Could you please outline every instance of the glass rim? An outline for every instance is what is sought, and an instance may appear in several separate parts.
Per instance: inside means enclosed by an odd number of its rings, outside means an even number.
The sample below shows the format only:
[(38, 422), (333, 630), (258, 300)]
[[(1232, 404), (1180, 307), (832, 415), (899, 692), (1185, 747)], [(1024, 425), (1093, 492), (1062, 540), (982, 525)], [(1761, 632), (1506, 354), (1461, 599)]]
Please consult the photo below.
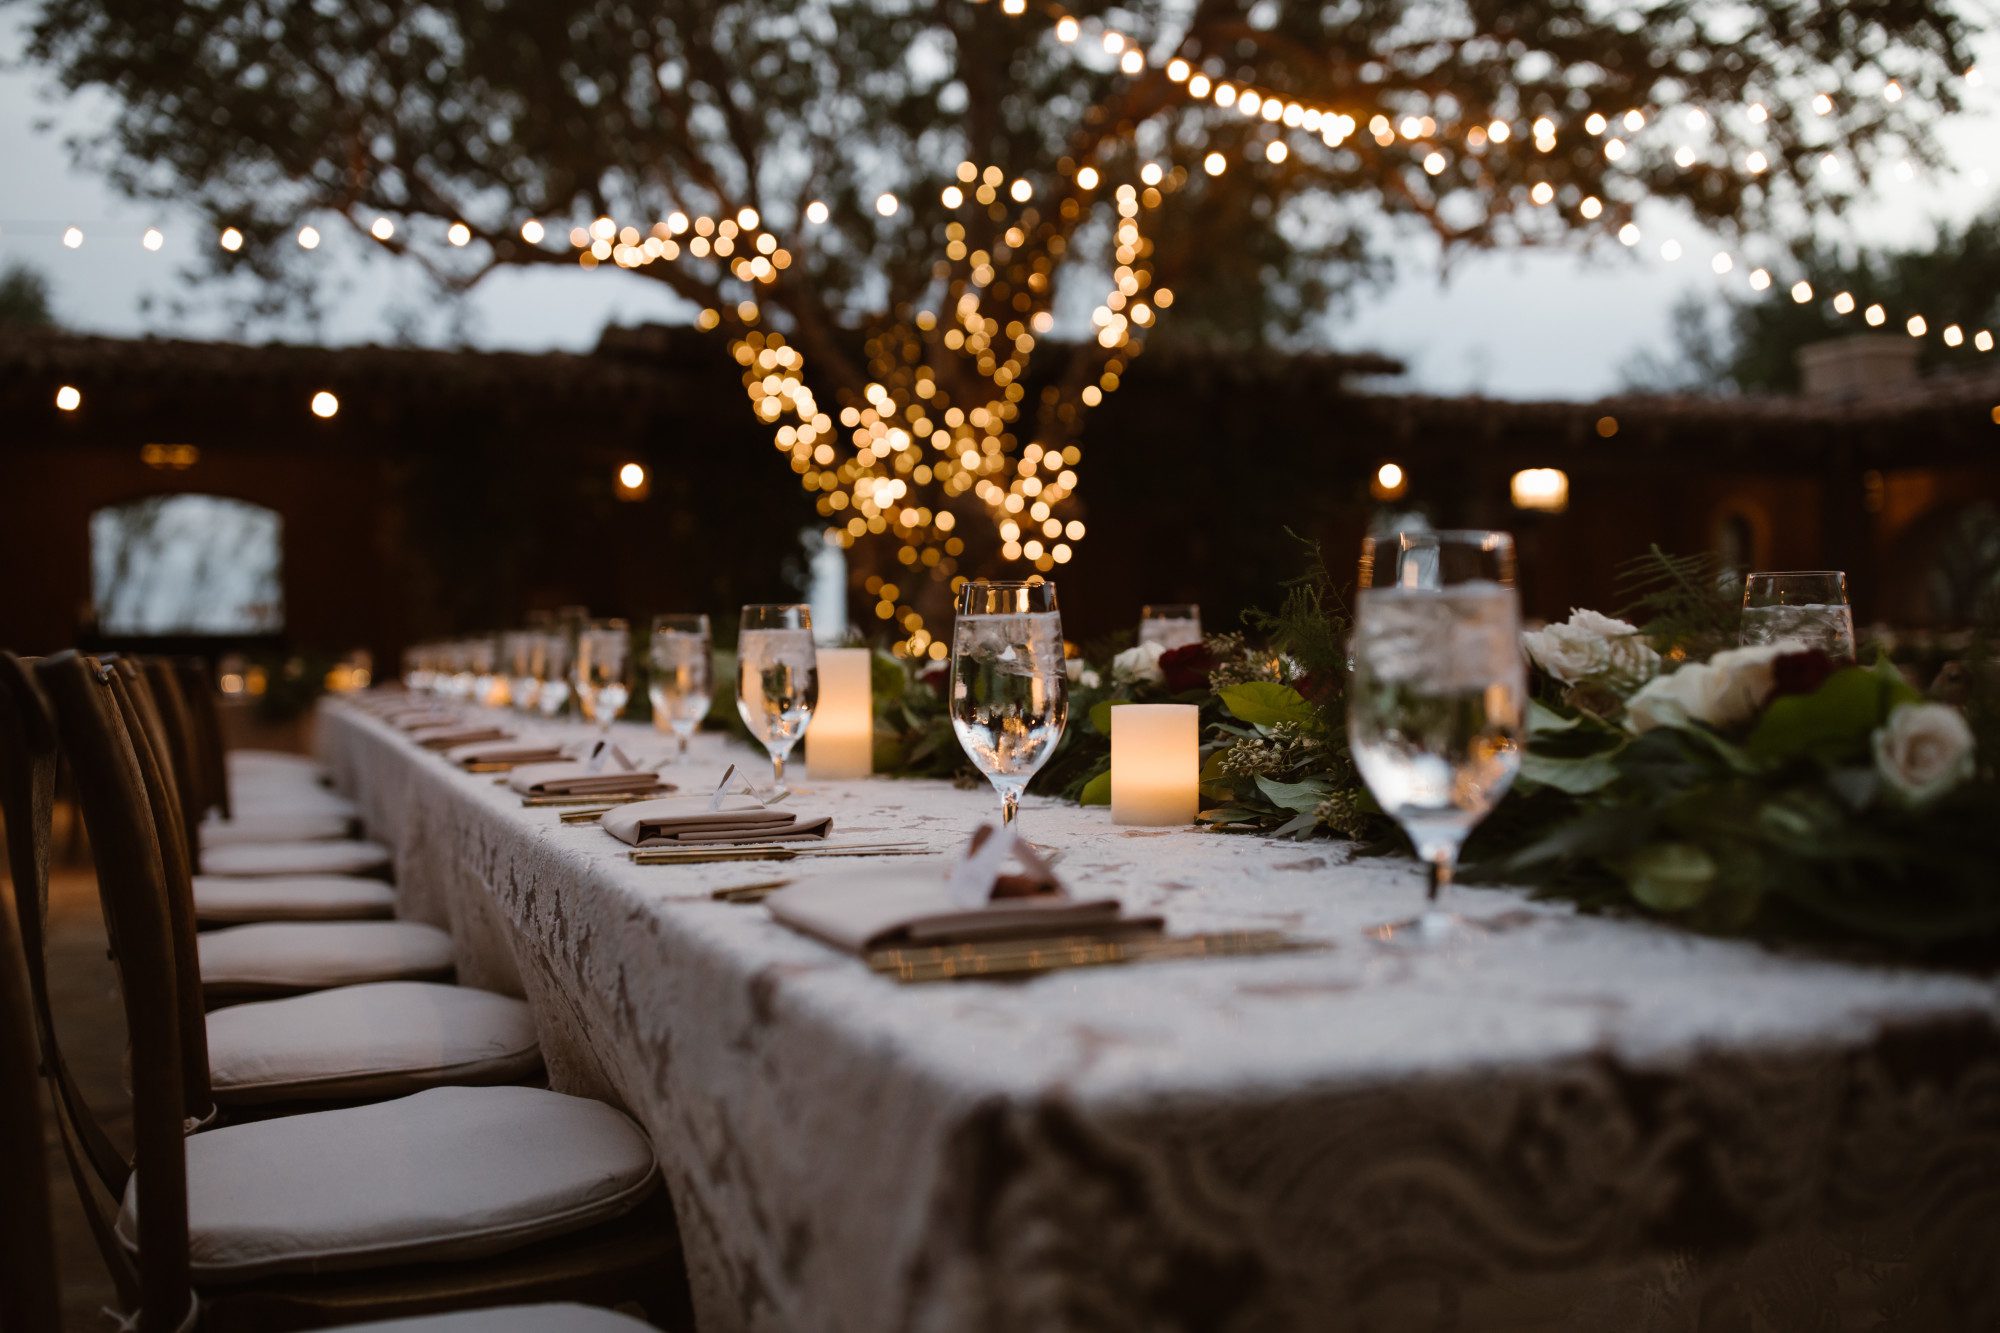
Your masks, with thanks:
[(1820, 577), (1845, 578), (1845, 571), (1839, 570), (1763, 570), (1747, 572), (1744, 576), (1746, 581), (1761, 578)]
[(1449, 529), (1419, 530), (1392, 528), (1385, 528), (1368, 533), (1363, 540), (1373, 542), (1408, 539), (1438, 544), (1451, 543), (1475, 544), (1497, 539), (1509, 546), (1514, 545), (1514, 537), (1510, 531), (1503, 529)]
[(793, 602), (789, 603), (746, 603), (741, 606), (741, 611), (796, 610), (809, 611), (811, 604), (807, 602)]
[(1033, 578), (1018, 580), (975, 579), (969, 580), (960, 588), (961, 593), (966, 589), (979, 587), (999, 589), (1018, 589), (1034, 587), (1054, 587), (1054, 581), (1037, 576)]
[(613, 618), (593, 619), (585, 623), (583, 627), (586, 631), (630, 630), (630, 623), (623, 618), (611, 617)]

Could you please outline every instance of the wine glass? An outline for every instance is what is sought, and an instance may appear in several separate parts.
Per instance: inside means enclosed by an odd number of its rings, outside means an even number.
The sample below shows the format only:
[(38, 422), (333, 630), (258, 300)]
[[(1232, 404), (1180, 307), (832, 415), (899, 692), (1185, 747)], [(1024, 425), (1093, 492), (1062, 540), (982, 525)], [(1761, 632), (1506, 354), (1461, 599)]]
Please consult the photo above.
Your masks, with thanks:
[(1417, 920), (1379, 928), (1381, 938), (1395, 938), (1412, 924), (1425, 939), (1447, 934), (1453, 920), (1437, 908), (1467, 836), (1504, 795), (1520, 766), (1526, 715), (1526, 671), (1519, 645), (1519, 605), (1514, 583), (1514, 547), (1509, 534), (1485, 531), (1401, 532), (1370, 536), (1362, 545), (1350, 655), (1352, 671), (1348, 713), (1349, 746), (1358, 771), (1382, 809), (1400, 824), (1431, 871), (1425, 909)]
[(1157, 643), (1168, 650), (1202, 643), (1203, 639), (1199, 605), (1191, 604), (1150, 604), (1142, 606), (1137, 641), (1142, 644)]
[(685, 756), (691, 737), (710, 708), (713, 690), (710, 622), (706, 614), (667, 614), (654, 617), (649, 648), (649, 693), (656, 729), (672, 733), (677, 739), (677, 756)]
[(598, 725), (601, 733), (608, 735), (611, 724), (622, 712), (631, 695), (633, 672), (629, 624), (619, 618), (591, 621), (578, 635), (572, 676), (579, 703), (585, 717)]
[(1014, 823), (1022, 790), (1052, 754), (1065, 728), (1068, 704), (1062, 628), (1054, 584), (1040, 580), (1025, 582), (972, 582), (960, 589), (954, 630), (949, 705), (953, 728), (964, 750), (1001, 796), (1003, 825)]
[(1843, 571), (1789, 571), (1781, 572), (1753, 572), (1746, 576), (1739, 641), (1745, 646), (1791, 642), (1822, 650), (1837, 662), (1852, 663), (1856, 657), (1855, 635)]
[(571, 695), (570, 668), (573, 655), (571, 641), (567, 633), (558, 628), (541, 632), (535, 636), (532, 670), (536, 683), (536, 705), (545, 718), (555, 718), (561, 711)]
[(537, 634), (533, 630), (512, 631), (504, 637), (511, 702), (516, 709), (529, 713), (536, 708), (539, 683), (534, 668)]
[(751, 604), (741, 608), (737, 664), (739, 713), (750, 732), (765, 746), (773, 764), (773, 793), (784, 793), (784, 761), (807, 728), (817, 700), (818, 672), (808, 604)]

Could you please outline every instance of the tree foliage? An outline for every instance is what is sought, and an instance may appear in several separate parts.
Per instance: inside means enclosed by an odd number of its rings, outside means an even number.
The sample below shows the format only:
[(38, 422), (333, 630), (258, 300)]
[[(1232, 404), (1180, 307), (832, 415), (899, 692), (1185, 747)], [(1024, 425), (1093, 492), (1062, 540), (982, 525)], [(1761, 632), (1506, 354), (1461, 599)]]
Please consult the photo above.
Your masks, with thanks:
[[(123, 110), (82, 152), (132, 193), (190, 203), (247, 240), (213, 262), (278, 277), (301, 256), (289, 239), (303, 217), (335, 213), (364, 233), (379, 215), (399, 222), (387, 246), (462, 286), (501, 266), (595, 263), (564, 239), (596, 217), (624, 226), (621, 261), (660, 219), (751, 217), (778, 239), (785, 265), (743, 281), (743, 257), (646, 256), (631, 272), (672, 288), (732, 340), (753, 402), (843, 538), (885, 533), (937, 587), (963, 566), (989, 566), (1008, 522), (1039, 503), (1057, 523), (1073, 511), (1073, 484), (1047, 489), (1026, 452), (1072, 461), (1083, 418), (1156, 330), (1254, 345), (1322, 330), (1330, 302), (1371, 263), (1382, 217), (1414, 220), (1454, 247), (1609, 237), (1643, 198), (1669, 198), (1724, 231), (1841, 205), (1837, 184), (1812, 164), (1833, 146), (1854, 166), (1838, 182), (1864, 182), (1880, 161), (1930, 157), (1929, 121), (1955, 108), (1967, 26), (1954, 0), (1584, 3), (1580, 0), (1131, 0), (1011, 14), (974, 0), (281, 0), (38, 0), (29, 49), (67, 88), (107, 90)], [(1320, 135), (1189, 95), (1190, 73), (1289, 102)], [(1035, 358), (1037, 336), (1053, 322), (1077, 330), (1097, 306), (1085, 335)], [(1108, 25), (1145, 53), (1129, 74), (1099, 38)], [(1021, 535), (997, 554), (1049, 568)], [(981, 197), (962, 165), (995, 172), (1001, 188)], [(1822, 89), (1841, 93), (1831, 116), (1805, 109)], [(1685, 107), (1703, 111), (1698, 129), (1665, 128)], [(1083, 22), (1074, 42), (1055, 35), (1058, 12)], [(550, 220), (541, 244), (522, 238), (526, 217)], [(1692, 167), (1672, 160), (1687, 140), (1702, 146)], [(1753, 149), (1771, 163), (1760, 175), (1739, 169)], [(463, 222), (470, 244), (446, 243), (449, 222)], [(1904, 96), (1867, 95), (1891, 78)], [(1654, 128), (1624, 130), (1628, 111)]]
[(37, 271), (17, 263), (0, 272), (0, 328), (50, 328), (56, 325), (47, 278)]

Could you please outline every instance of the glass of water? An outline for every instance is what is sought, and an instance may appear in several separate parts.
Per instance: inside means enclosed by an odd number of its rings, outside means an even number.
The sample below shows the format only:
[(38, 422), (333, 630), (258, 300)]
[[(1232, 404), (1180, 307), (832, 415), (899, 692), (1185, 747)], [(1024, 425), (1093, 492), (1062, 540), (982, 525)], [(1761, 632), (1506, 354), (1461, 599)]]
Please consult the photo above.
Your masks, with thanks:
[(742, 607), (739, 629), (737, 672), (739, 714), (752, 735), (764, 745), (773, 763), (773, 793), (784, 793), (784, 761), (807, 729), (817, 698), (817, 667), (810, 608), (807, 604), (753, 604)]
[(949, 707), (953, 728), (964, 750), (1001, 796), (1002, 824), (1013, 824), (1022, 790), (1053, 753), (1066, 725), (1068, 704), (1062, 628), (1054, 584), (1037, 580), (1026, 582), (973, 582), (960, 589), (954, 630)]
[(1150, 604), (1142, 606), (1137, 641), (1142, 644), (1157, 643), (1168, 650), (1202, 643), (1203, 638), (1199, 605), (1195, 604)]
[(1739, 640), (1744, 646), (1789, 642), (1823, 650), (1836, 662), (1852, 663), (1856, 656), (1855, 635), (1843, 571), (1787, 571), (1783, 572), (1752, 572), (1746, 577)]
[(705, 614), (669, 614), (654, 617), (649, 646), (649, 692), (655, 727), (676, 737), (678, 756), (686, 755), (690, 738), (708, 712), (713, 694), (710, 620)]
[(569, 634), (559, 629), (541, 631), (535, 637), (531, 670), (536, 682), (535, 704), (545, 718), (554, 718), (561, 712), (571, 695), (570, 676), (572, 645)]
[(535, 709), (539, 684), (534, 671), (534, 659), (537, 637), (535, 630), (512, 631), (504, 636), (511, 704), (518, 710), (529, 713)]
[(1447, 933), (1453, 920), (1438, 908), (1441, 892), (1452, 880), (1463, 841), (1508, 790), (1521, 762), (1526, 718), (1526, 671), (1519, 643), (1519, 605), (1514, 583), (1514, 546), (1505, 532), (1446, 531), (1384, 533), (1363, 541), (1350, 654), (1352, 669), (1348, 722), (1350, 746), (1358, 771), (1383, 810), (1401, 825), (1430, 871), (1425, 912), (1413, 921), (1382, 927), (1377, 935), (1391, 939), (1414, 925), (1426, 940)]
[(623, 711), (632, 693), (633, 667), (629, 624), (619, 619), (591, 621), (578, 635), (573, 671), (573, 681), (582, 713), (607, 735), (611, 724)]

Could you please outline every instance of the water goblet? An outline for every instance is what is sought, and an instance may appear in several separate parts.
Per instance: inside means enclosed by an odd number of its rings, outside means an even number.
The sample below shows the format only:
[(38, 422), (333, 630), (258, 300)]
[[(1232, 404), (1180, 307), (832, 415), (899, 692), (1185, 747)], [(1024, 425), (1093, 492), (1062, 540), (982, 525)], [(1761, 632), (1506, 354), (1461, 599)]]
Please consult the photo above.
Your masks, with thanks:
[(949, 712), (960, 745), (1000, 795), (1003, 826), (1015, 822), (1020, 794), (1053, 752), (1066, 724), (1068, 703), (1062, 628), (1054, 584), (1040, 580), (1024, 582), (973, 582), (960, 589), (951, 656)]
[(754, 604), (743, 606), (739, 624), (737, 674), (739, 714), (752, 735), (764, 745), (773, 765), (773, 793), (783, 793), (785, 760), (807, 728), (817, 701), (817, 659), (808, 604)]
[(1837, 571), (1776, 571), (1750, 573), (1746, 576), (1739, 641), (1743, 646), (1792, 642), (1822, 650), (1837, 663), (1853, 663), (1856, 657), (1856, 643), (1844, 572)]
[(530, 630), (508, 632), (504, 639), (511, 704), (518, 710), (529, 713), (536, 709), (539, 684), (534, 667), (534, 659), (537, 642), (537, 632)]
[(1443, 889), (1451, 883), (1464, 840), (1505, 794), (1520, 766), (1526, 715), (1526, 675), (1520, 640), (1512, 538), (1503, 532), (1404, 532), (1375, 535), (1363, 541), (1350, 652), (1349, 741), (1356, 768), (1383, 810), (1401, 825), (1430, 871), (1425, 910), (1416, 920), (1379, 928), (1379, 937), (1394, 940), (1414, 925), (1420, 940), (1447, 935), (1453, 920), (1438, 907)]
[(612, 722), (621, 714), (631, 696), (633, 671), (629, 625), (622, 619), (591, 621), (578, 635), (572, 677), (578, 700), (585, 717), (598, 725), (600, 732), (607, 735)]
[(1138, 635), (1139, 644), (1156, 643), (1169, 650), (1201, 643), (1203, 638), (1199, 605), (1191, 604), (1150, 604), (1142, 606)]
[(712, 638), (709, 618), (704, 614), (667, 614), (654, 617), (650, 639), (648, 689), (656, 728), (677, 737), (677, 757), (686, 755), (691, 737), (709, 710), (713, 695)]
[(532, 660), (532, 670), (536, 683), (536, 706), (544, 717), (553, 719), (560, 713), (571, 695), (570, 670), (573, 654), (572, 641), (567, 633), (558, 628), (536, 634)]

